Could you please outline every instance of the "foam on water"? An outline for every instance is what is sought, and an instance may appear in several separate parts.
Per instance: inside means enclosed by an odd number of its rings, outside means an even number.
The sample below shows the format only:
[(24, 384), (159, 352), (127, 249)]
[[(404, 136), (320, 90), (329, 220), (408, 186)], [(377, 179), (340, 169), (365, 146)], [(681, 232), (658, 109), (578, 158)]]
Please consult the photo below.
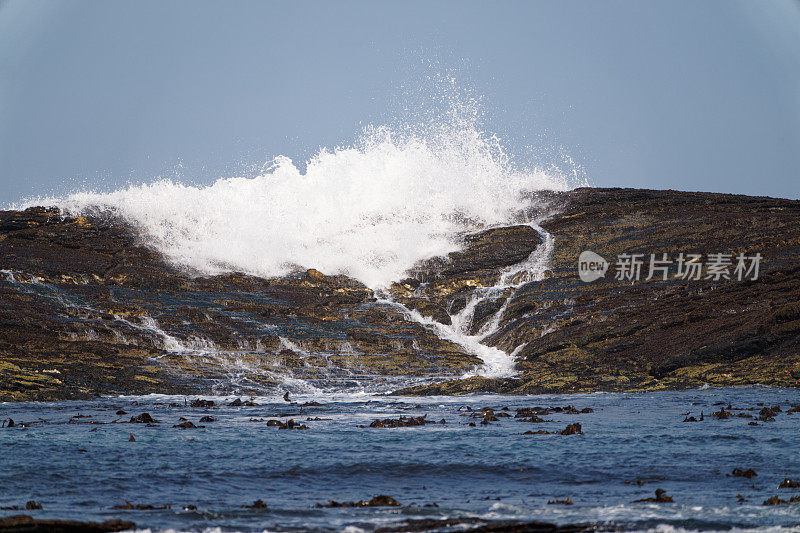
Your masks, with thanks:
[(49, 204), (71, 213), (110, 213), (122, 217), (140, 229), (147, 243), (164, 253), (171, 261), (197, 273), (213, 275), (233, 270), (263, 277), (281, 276), (297, 269), (315, 268), (327, 274), (346, 274), (378, 289), (401, 277), (416, 261), (455, 251), (461, 234), (487, 227), (519, 222), (525, 208), (530, 206), (530, 195), (539, 190), (563, 190), (569, 187), (569, 179), (557, 172), (515, 167), (497, 137), (481, 131), (478, 103), (454, 98), (437, 122), (420, 127), (367, 127), (356, 143), (331, 149), (322, 149), (308, 161), (304, 172), (288, 157), (279, 156), (258, 176), (221, 179), (209, 186), (194, 186), (165, 179), (108, 192), (78, 192), (62, 198), (39, 198), (15, 207)]

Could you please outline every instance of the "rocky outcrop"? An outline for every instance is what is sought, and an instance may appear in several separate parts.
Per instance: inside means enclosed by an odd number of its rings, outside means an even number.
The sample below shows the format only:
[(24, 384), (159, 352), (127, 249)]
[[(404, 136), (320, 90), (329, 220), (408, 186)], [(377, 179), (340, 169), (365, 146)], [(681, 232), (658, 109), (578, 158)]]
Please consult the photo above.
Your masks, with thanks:
[[(516, 276), (498, 290), (486, 291), (542, 245), (542, 236), (528, 225), (490, 229), (465, 237), (462, 251), (421, 262), (389, 290), (391, 299), (444, 326), (472, 302), (465, 333), (484, 336), (482, 342), (516, 355), (517, 377), (454, 379), (481, 361), (408, 316), (405, 310), (384, 300), (356, 280), (311, 270), (269, 281), (237, 273), (203, 278), (170, 265), (121, 219), (65, 216), (43, 208), (0, 213), (0, 400), (75, 398), (114, 393), (189, 393), (218, 387), (243, 393), (276, 384), (286, 372), (302, 378), (348, 381), (367, 376), (373, 380), (410, 375), (439, 382), (402, 391), (407, 394), (486, 392), (536, 393), (605, 390), (642, 390), (759, 383), (796, 387), (800, 366), (800, 201), (717, 194), (612, 189), (582, 189), (539, 195), (531, 214), (544, 218), (540, 225), (555, 239), (546, 277), (539, 282)], [(577, 259), (583, 250), (592, 250), (613, 263), (619, 254), (643, 254), (645, 275), (650, 254), (762, 254), (758, 280), (680, 279), (673, 263), (666, 279), (616, 280), (613, 273), (587, 284), (577, 276)]]
[[(428, 394), (488, 391), (526, 393), (613, 390), (652, 390), (694, 387), (706, 384), (720, 386), (754, 384), (797, 386), (800, 374), (800, 201), (718, 194), (620, 189), (582, 189), (550, 196), (556, 213), (541, 225), (556, 238), (547, 279), (522, 286), (511, 298), (496, 332), (483, 342), (517, 354), (518, 377), (504, 380), (468, 379), (415, 388), (406, 393)], [(645, 282), (650, 254), (668, 254), (674, 261), (679, 253), (763, 255), (758, 280), (706, 279), (686, 280), (677, 276), (677, 264), (671, 265), (666, 281), (660, 274)], [(613, 264), (621, 253), (645, 255), (641, 281), (617, 280), (610, 269), (604, 277), (588, 284), (580, 281), (577, 271), (578, 257), (583, 250), (594, 251)]]
[(380, 301), (365, 285), (344, 276), (326, 276), (314, 270), (271, 280), (236, 274), (199, 278), (174, 267), (143, 243), (135, 231), (117, 219), (64, 217), (54, 210), (35, 208), (20, 212), (0, 212), (0, 332), (0, 400), (80, 398), (96, 394), (135, 393), (191, 393), (230, 383), (231, 373), (244, 376), (234, 388), (243, 393), (277, 383), (286, 371), (307, 378), (352, 379), (360, 375), (451, 376), (461, 374), (481, 361), (404, 316), (402, 309)]
[[(474, 290), (495, 285), (505, 268), (525, 261), (542, 241), (539, 233), (530, 226), (518, 225), (487, 230), (465, 237), (464, 251), (454, 252), (443, 258), (434, 258), (420, 263), (410, 272), (411, 277), (392, 285), (390, 292), (395, 300), (427, 317), (446, 325), (451, 323), (451, 315), (456, 314), (466, 306)], [(504, 295), (500, 295), (489, 305), (494, 311), (482, 307), (476, 314), (481, 320), (472, 319), (476, 330), (482, 321), (497, 311), (511, 291)]]

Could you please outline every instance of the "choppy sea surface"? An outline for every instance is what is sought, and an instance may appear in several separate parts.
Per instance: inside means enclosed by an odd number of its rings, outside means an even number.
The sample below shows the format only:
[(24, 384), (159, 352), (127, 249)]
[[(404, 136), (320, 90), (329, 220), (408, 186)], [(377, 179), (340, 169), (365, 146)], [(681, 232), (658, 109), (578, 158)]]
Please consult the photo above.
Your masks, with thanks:
[[(579, 395), (430, 397), (415, 398), (354, 394), (290, 397), (252, 398), (259, 406), (227, 406), (235, 397), (204, 397), (216, 401), (216, 407), (185, 407), (193, 398), (157, 396), (101, 398), (89, 401), (0, 404), (0, 419), (13, 419), (16, 427), (0, 429), (0, 507), (24, 506), (29, 499), (41, 503), (42, 510), (1, 510), (0, 515), (28, 514), (36, 517), (100, 521), (118, 517), (152, 530), (202, 531), (219, 528), (223, 531), (369, 531), (388, 526), (402, 527), (408, 519), (474, 517), (495, 520), (539, 520), (561, 524), (592, 523), (628, 530), (800, 530), (800, 503), (765, 507), (763, 502), (776, 494), (785, 500), (800, 494), (800, 489), (778, 489), (783, 478), (800, 479), (800, 413), (787, 414), (791, 404), (800, 404), (799, 390), (750, 387), (633, 394), (596, 393)], [(531, 423), (514, 417), (516, 408), (564, 406), (594, 410), (576, 415), (557, 411), (540, 417), (549, 422)], [(366, 500), (381, 493), (398, 500), (400, 507), (320, 508), (317, 504)], [(424, 416), (438, 423), (412, 427), (369, 428), (374, 419)], [(743, 416), (720, 420), (710, 415), (724, 407), (757, 418), (763, 406), (781, 406), (773, 421), (756, 422)], [(578, 421), (584, 435), (523, 434), (540, 430), (556, 432)], [(484, 425), (476, 414), (486, 407), (510, 415)], [(266, 424), (268, 420), (296, 420), (310, 429), (284, 429)], [(652, 496), (660, 487), (675, 503), (632, 503)], [(112, 508), (127, 502), (169, 509), (125, 510)], [(160, 424), (126, 423), (147, 412)], [(730, 475), (735, 468), (756, 470), (751, 479)], [(176, 429), (182, 417), (203, 428)], [(244, 508), (260, 498), (268, 509)], [(568, 497), (574, 505), (547, 504)], [(687, 416), (701, 417), (703, 422), (683, 422)], [(299, 407), (311, 400), (322, 405)], [(204, 415), (217, 420), (200, 423)]]

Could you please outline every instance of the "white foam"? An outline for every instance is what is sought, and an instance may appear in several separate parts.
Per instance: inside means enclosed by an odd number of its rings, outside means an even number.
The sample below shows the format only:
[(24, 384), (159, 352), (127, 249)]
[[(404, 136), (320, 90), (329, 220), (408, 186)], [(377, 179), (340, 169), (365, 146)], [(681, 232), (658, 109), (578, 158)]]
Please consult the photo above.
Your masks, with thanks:
[(296, 269), (315, 268), (327, 274), (345, 273), (376, 289), (400, 278), (416, 261), (457, 250), (459, 237), (465, 232), (520, 221), (534, 191), (568, 189), (568, 178), (549, 171), (515, 168), (497, 138), (480, 131), (474, 101), (464, 105), (456, 101), (440, 123), (404, 131), (382, 127), (366, 127), (362, 137), (350, 146), (319, 150), (302, 171), (287, 157), (279, 156), (261, 176), (221, 179), (209, 186), (193, 186), (166, 179), (109, 192), (78, 192), (63, 198), (36, 199), (15, 207), (55, 205), (72, 214), (106, 212), (119, 215), (141, 230), (146, 242), (165, 254), (171, 261), (199, 273), (211, 275), (233, 270), (264, 277), (282, 276)]

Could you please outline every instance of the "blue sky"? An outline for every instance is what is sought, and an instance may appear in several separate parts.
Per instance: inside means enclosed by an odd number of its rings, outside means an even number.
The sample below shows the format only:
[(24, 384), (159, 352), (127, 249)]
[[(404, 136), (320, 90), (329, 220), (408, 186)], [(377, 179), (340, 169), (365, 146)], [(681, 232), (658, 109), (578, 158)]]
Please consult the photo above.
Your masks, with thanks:
[(800, 189), (800, 3), (792, 1), (625, 2), (246, 2), (150, 2), (10, 0), (0, 3), (0, 206), (29, 196), (64, 193), (81, 188), (107, 189), (164, 175), (195, 183), (210, 183), (219, 177), (246, 175), (277, 154), (304, 161), (320, 147), (350, 143), (366, 124), (393, 122), (425, 105), (427, 78), (438, 73), (452, 74), (464, 89), (483, 97), (485, 128), (498, 134), (520, 163), (553, 163), (569, 155), (593, 185), (729, 192), (799, 198)]

